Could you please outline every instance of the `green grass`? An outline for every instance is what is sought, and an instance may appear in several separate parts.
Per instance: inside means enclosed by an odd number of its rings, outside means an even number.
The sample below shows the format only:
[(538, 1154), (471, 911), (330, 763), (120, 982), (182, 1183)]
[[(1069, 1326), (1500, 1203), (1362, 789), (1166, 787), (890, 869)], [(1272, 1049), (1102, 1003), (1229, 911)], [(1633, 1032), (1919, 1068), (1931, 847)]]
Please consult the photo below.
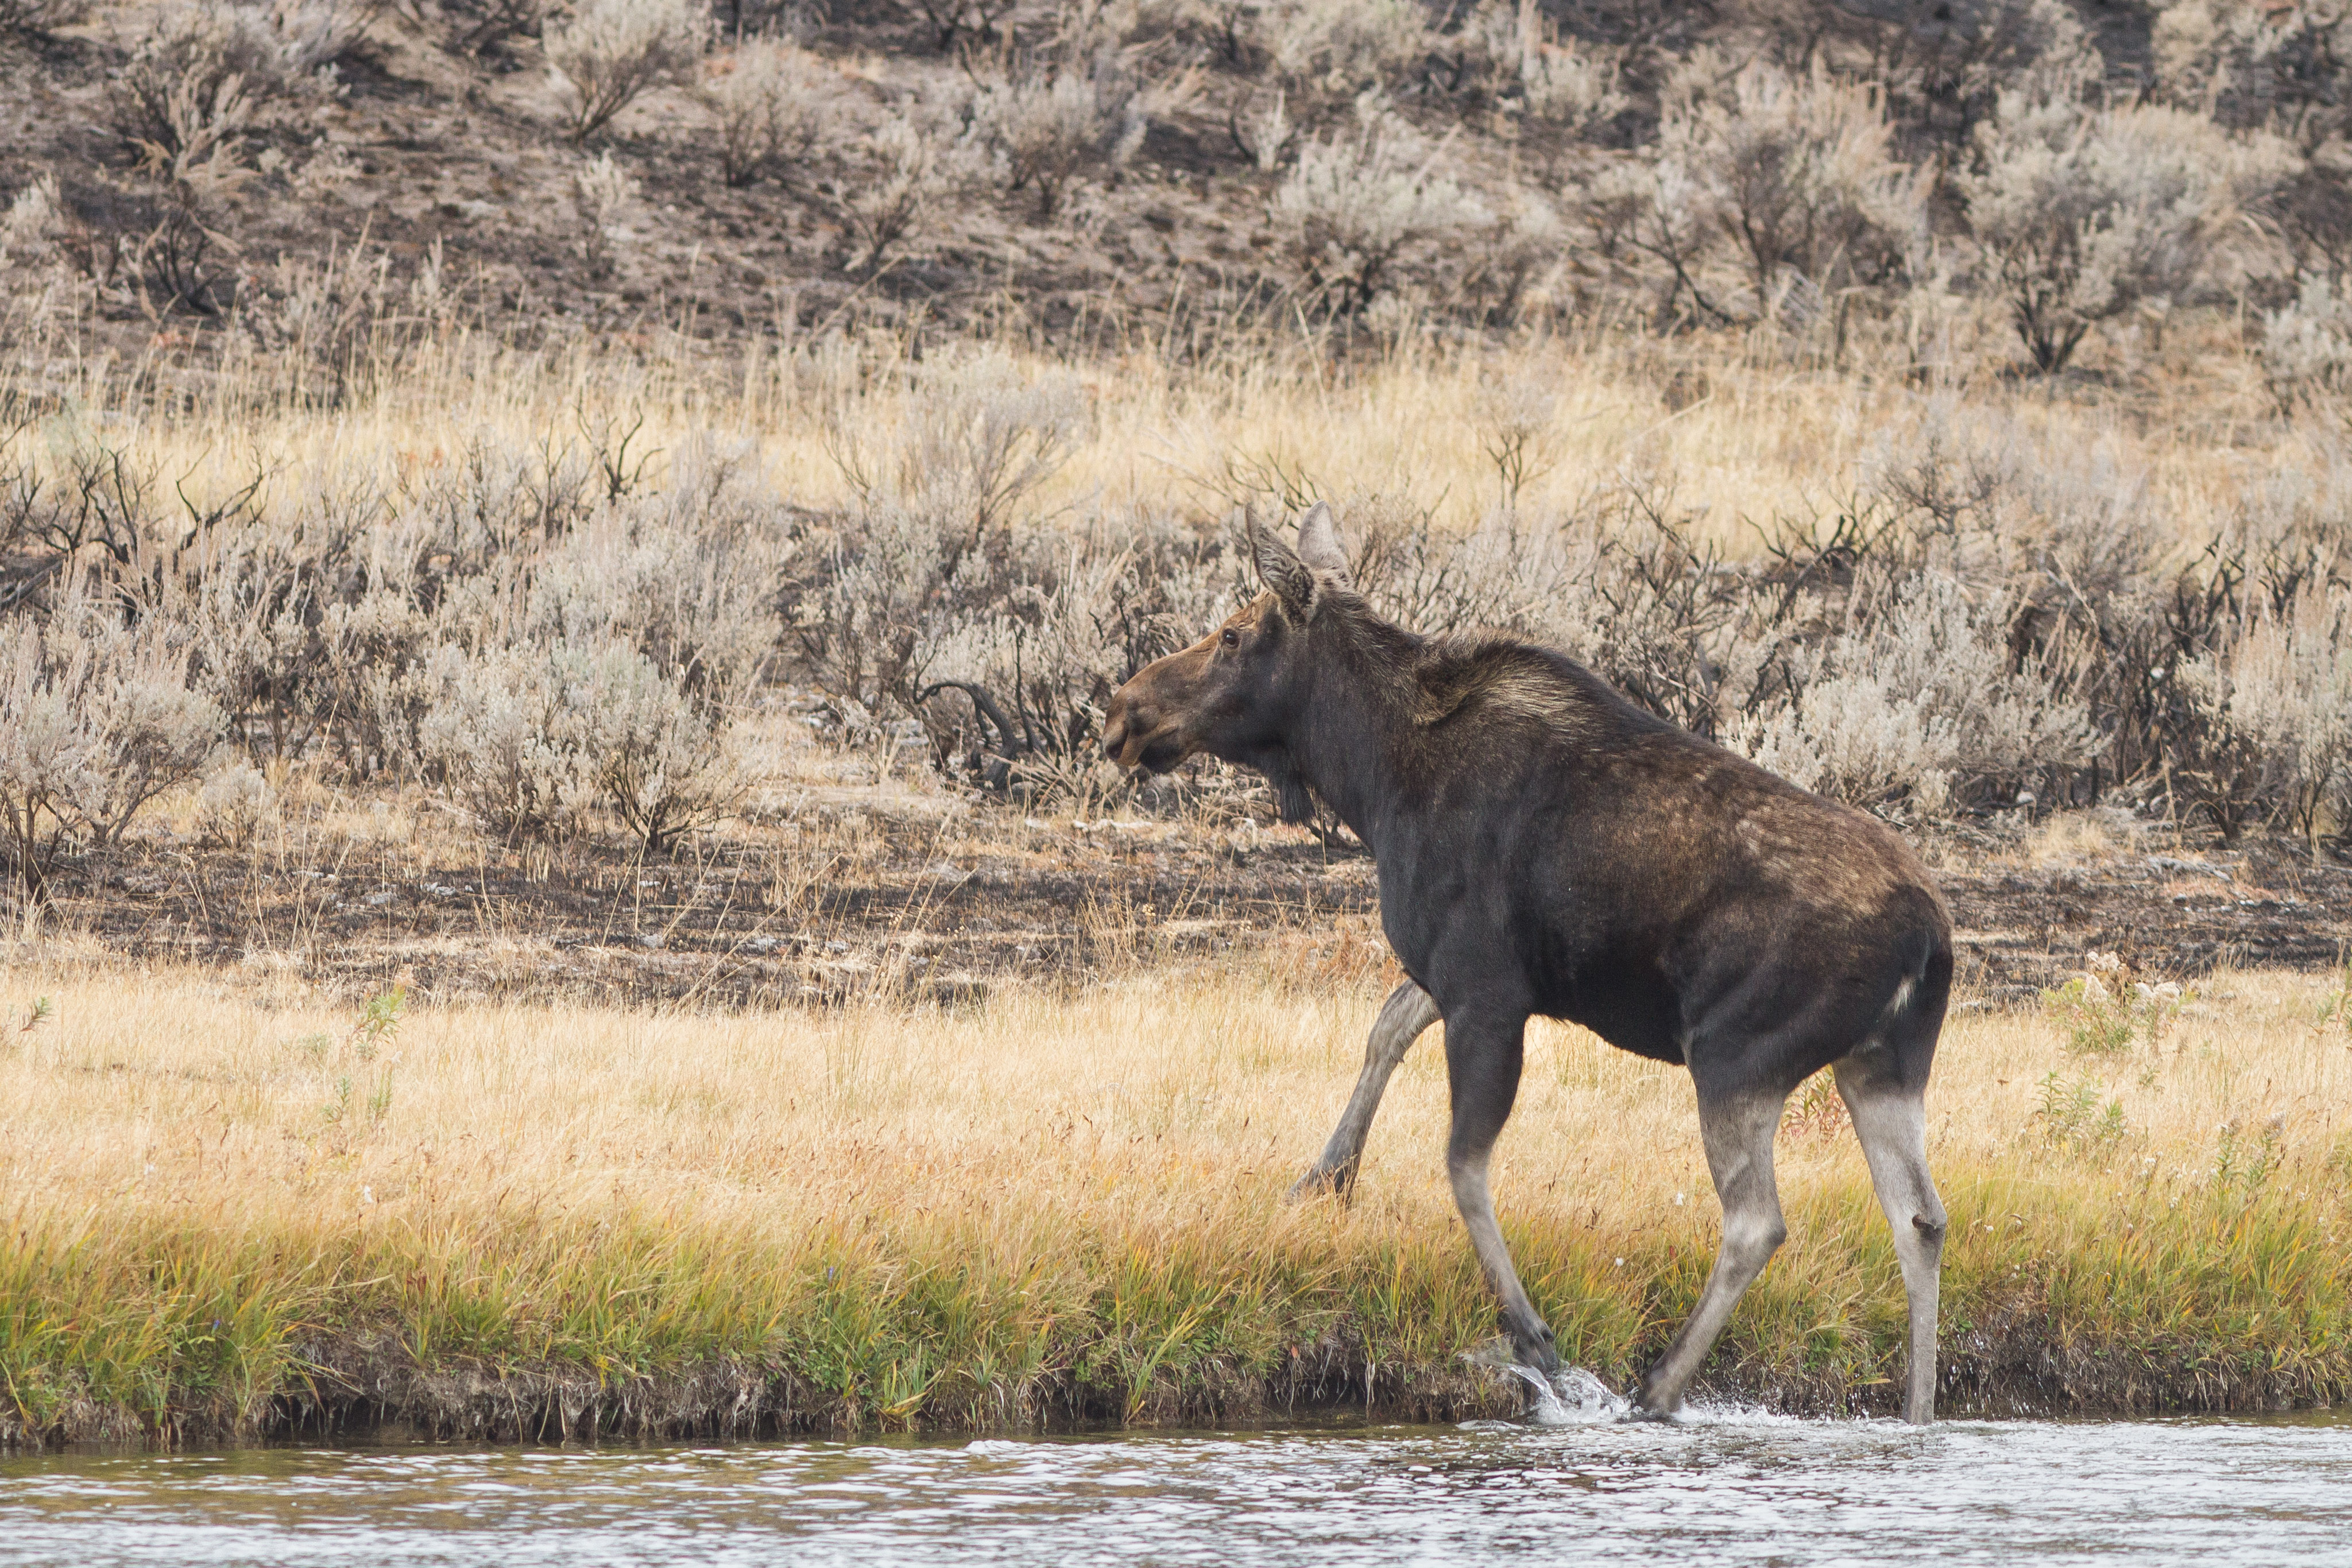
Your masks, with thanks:
[[(1003, 1426), (1072, 1420), (1213, 1420), (1322, 1405), (1361, 1406), (1370, 1368), (1376, 1408), (1432, 1415), (1514, 1406), (1516, 1388), (1464, 1360), (1494, 1333), (1494, 1311), (1458, 1232), (1349, 1240), (1350, 1218), (1254, 1236), (1205, 1229), (1140, 1237), (1034, 1228), (1014, 1239), (911, 1218), (809, 1236), (790, 1254), (760, 1255), (683, 1212), (561, 1218), (518, 1207), (424, 1231), (396, 1225), (237, 1237), (162, 1224), (14, 1228), (0, 1251), (0, 1384), (17, 1437), (254, 1436), (326, 1411), (389, 1413), (442, 1430), (531, 1433), (568, 1401), (567, 1425), (640, 1431)], [(1947, 1409), (2115, 1411), (2326, 1403), (2352, 1388), (2352, 1274), (2344, 1259), (2341, 1197), (2221, 1180), (2190, 1195), (2099, 1176), (2053, 1183), (1985, 1172), (1946, 1183), (1955, 1224), (1943, 1283)], [(1793, 1241), (1746, 1299), (1707, 1369), (1716, 1385), (1806, 1409), (1887, 1408), (1901, 1368), (1903, 1303), (1892, 1249), (1866, 1188), (1833, 1183), (1788, 1197)], [(1688, 1222), (1637, 1239), (1523, 1219), (1510, 1239), (1566, 1357), (1622, 1386), (1658, 1351), (1695, 1299), (1712, 1260), (1706, 1207)], [(696, 1396), (724, 1368), (730, 1396)]]

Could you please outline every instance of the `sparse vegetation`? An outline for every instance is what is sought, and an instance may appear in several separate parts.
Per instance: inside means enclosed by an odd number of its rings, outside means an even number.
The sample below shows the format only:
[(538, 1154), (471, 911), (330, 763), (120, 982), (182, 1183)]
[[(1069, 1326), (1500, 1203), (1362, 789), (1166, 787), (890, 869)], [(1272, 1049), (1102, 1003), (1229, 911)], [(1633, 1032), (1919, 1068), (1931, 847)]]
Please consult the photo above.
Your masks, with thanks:
[(870, 277), (877, 274), (887, 253), (912, 238), (949, 186), (938, 148), (916, 110), (903, 109), (886, 119), (863, 140), (853, 169), (831, 187), (859, 242), (853, 268)]
[(1414, 0), (1274, 0), (1257, 9), (1261, 45), (1276, 70), (1290, 78), (1340, 97), (1394, 85), (1423, 60), (1430, 44), (1427, 15)]
[(2092, 1159), (2102, 1158), (2118, 1148), (2128, 1130), (2121, 1101), (2116, 1099), (2102, 1100), (2102, 1085), (2084, 1075), (2062, 1082), (2060, 1071), (2053, 1070), (2040, 1082), (2034, 1117), (2047, 1144), (2053, 1149)]
[(383, 8), (383, 0), (272, 0), (268, 12), (269, 24), (279, 41), (279, 52), (287, 68), (305, 78), (335, 68), (356, 53), (366, 41), (369, 25)]

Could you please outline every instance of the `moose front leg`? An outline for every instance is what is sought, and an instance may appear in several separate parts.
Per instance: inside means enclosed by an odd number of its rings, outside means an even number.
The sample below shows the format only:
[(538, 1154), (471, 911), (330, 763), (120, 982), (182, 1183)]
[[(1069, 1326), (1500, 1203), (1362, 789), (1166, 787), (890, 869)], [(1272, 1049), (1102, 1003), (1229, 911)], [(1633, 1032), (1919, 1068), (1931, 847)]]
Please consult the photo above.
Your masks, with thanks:
[(1550, 1378), (1561, 1370), (1554, 1335), (1527, 1296), (1496, 1219), (1487, 1176), (1492, 1148), (1513, 1106), (1522, 1068), (1526, 1012), (1464, 1012), (1447, 1020), (1446, 1051), (1453, 1116), (1446, 1159), (1450, 1185), (1476, 1256), (1500, 1305), (1502, 1325), (1520, 1363)]
[(1381, 1008), (1370, 1033), (1364, 1063), (1348, 1105), (1318, 1159), (1289, 1191), (1286, 1200), (1295, 1203), (1328, 1192), (1344, 1204), (1350, 1199), (1365, 1144), (1391, 1075), (1415, 1040), (1440, 1018), (1434, 1001), (1414, 982), (1407, 979), (1393, 990)]

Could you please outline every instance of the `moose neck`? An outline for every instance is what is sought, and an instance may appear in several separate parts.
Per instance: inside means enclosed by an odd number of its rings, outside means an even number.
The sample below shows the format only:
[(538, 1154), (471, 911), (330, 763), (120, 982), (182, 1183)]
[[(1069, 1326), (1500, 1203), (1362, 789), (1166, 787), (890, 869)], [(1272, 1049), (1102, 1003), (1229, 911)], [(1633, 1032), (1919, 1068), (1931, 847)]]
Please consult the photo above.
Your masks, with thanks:
[(1415, 742), (1411, 707), (1412, 656), (1420, 640), (1409, 632), (1357, 611), (1354, 614), (1336, 609), (1307, 630), (1313, 653), (1288, 741), (1291, 763), (1315, 792), (1378, 858), (1387, 827), (1404, 805), (1398, 764)]

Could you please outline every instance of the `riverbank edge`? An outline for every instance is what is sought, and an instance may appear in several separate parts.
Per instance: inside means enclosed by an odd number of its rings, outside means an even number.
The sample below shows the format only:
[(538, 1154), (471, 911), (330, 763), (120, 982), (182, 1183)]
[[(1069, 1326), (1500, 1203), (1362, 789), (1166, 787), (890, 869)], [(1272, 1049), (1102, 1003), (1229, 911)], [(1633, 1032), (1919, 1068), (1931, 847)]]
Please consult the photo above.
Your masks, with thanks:
[[(1484, 1355), (1426, 1365), (1379, 1362), (1346, 1336), (1294, 1354), (1286, 1371), (1267, 1375), (1224, 1364), (1195, 1366), (1136, 1392), (1056, 1375), (994, 1391), (944, 1416), (930, 1410), (907, 1419), (824, 1391), (791, 1369), (728, 1356), (662, 1372), (614, 1377), (584, 1364), (499, 1364), (463, 1356), (424, 1365), (380, 1336), (349, 1333), (310, 1337), (290, 1347), (297, 1375), (257, 1398), (172, 1410), (160, 1419), (121, 1402), (77, 1400), (36, 1431), (18, 1410), (0, 1409), (0, 1452), (96, 1445), (169, 1448), (388, 1440), (551, 1443), (845, 1438), (885, 1433), (943, 1436), (1143, 1429), (1270, 1429), (1295, 1423), (1421, 1424), (1525, 1417), (1533, 1407), (1528, 1382)], [(2023, 1322), (1969, 1334), (1942, 1357), (1937, 1416), (1946, 1418), (2117, 1418), (2170, 1415), (2273, 1413), (2352, 1405), (2352, 1366), (2273, 1372), (2209, 1364), (2168, 1365), (2111, 1347), (2066, 1347)], [(1690, 1402), (1812, 1418), (1888, 1417), (1899, 1410), (1899, 1385), (1747, 1361), (1711, 1368), (1696, 1382)], [(1632, 1380), (1627, 1369), (1610, 1369), (1601, 1380), (1622, 1391)]]

